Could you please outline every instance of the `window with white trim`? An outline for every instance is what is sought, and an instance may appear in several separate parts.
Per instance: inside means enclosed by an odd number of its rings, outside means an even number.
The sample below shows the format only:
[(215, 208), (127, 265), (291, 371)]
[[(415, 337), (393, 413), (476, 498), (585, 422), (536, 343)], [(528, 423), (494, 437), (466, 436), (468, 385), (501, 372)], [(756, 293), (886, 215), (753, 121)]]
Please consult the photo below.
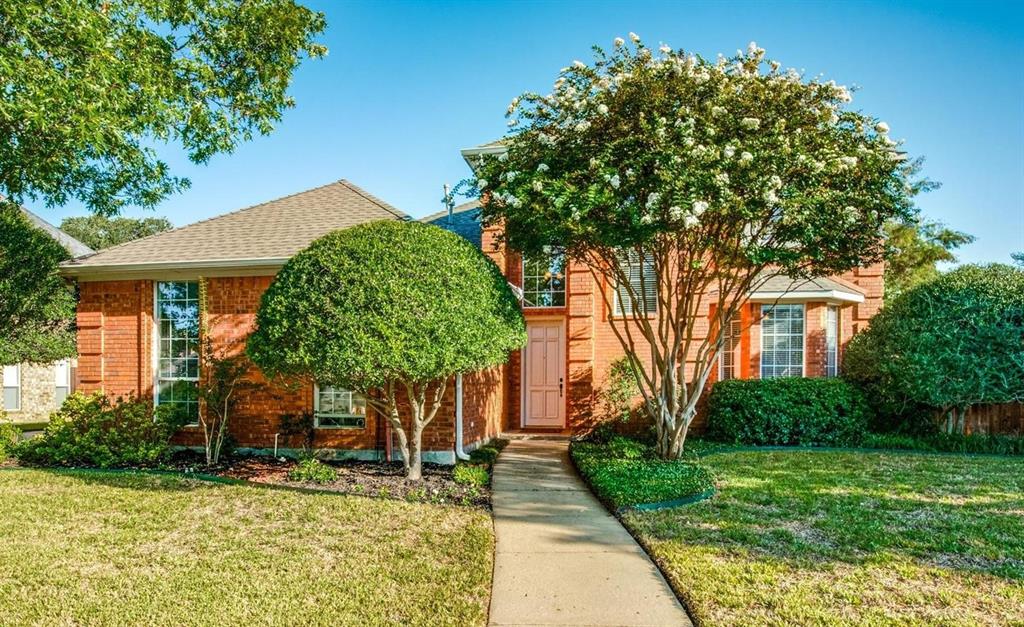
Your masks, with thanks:
[[(645, 254), (642, 263), (638, 252), (631, 250), (620, 257), (620, 267), (629, 284), (616, 284), (613, 312), (615, 316), (630, 316), (636, 311), (642, 314), (654, 314), (657, 310), (657, 295), (658, 287), (654, 256)], [(629, 287), (637, 295), (637, 299), (632, 298)]]
[(840, 320), (838, 307), (834, 305), (830, 305), (826, 307), (825, 322), (825, 344), (826, 354), (825, 377), (834, 377), (838, 376), (839, 361), (839, 328)]
[(171, 405), (174, 409), (174, 413), (188, 424), (197, 424), (199, 403), (196, 391), (199, 377), (200, 346), (199, 339), (199, 311), (198, 282), (158, 282), (156, 286), (156, 323), (158, 336), (155, 348), (157, 352), (157, 390), (155, 399), (156, 405)]
[(740, 361), (739, 350), (742, 327), (742, 323), (739, 316), (734, 316), (732, 320), (726, 325), (723, 334), (723, 345), (719, 363), (719, 380), (726, 380), (739, 378), (739, 369)]
[(54, 391), (55, 405), (58, 409), (62, 406), (64, 401), (70, 393), (70, 371), (71, 369), (69, 360), (62, 360), (54, 363)]
[(19, 411), (21, 407), (21, 373), (19, 364), (8, 365), (3, 367), (2, 381), (3, 389), (3, 409), (10, 411)]
[(804, 375), (804, 304), (777, 304), (775, 305), (762, 305), (761, 333), (760, 374), (762, 379), (782, 377), (799, 377)]
[(316, 385), (314, 392), (314, 412), (316, 428), (335, 428), (364, 429), (366, 425), (366, 398), (361, 394), (329, 385)]
[(554, 249), (546, 248), (544, 253), (537, 255), (523, 256), (523, 306), (528, 308), (541, 307), (561, 307), (565, 305), (565, 258), (563, 253)]

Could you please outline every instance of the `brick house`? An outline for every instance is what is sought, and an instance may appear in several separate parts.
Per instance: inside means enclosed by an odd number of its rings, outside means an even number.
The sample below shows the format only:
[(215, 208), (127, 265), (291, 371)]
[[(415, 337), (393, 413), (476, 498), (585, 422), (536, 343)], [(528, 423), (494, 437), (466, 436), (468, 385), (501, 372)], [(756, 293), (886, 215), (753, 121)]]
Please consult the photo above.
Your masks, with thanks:
[[(67, 395), (73, 392), (75, 359), (66, 359), (53, 363), (25, 363), (3, 366), (0, 381), (3, 389), (0, 398), (0, 408), (9, 420), (22, 424), (45, 422), (51, 413), (60, 407)], [(22, 207), (22, 212), (31, 224), (62, 245), (73, 258), (93, 253), (91, 248)]]
[[(408, 215), (344, 180), (111, 248), (64, 264), (63, 272), (80, 283), (78, 388), (86, 392), (101, 390), (112, 396), (137, 396), (172, 405), (194, 419), (198, 408), (193, 385), (198, 376), (199, 278), (207, 282), (207, 310), (213, 344), (241, 350), (240, 341), (251, 331), (260, 299), (276, 273), (291, 256), (325, 233), (374, 220), (409, 220)], [(498, 246), (499, 231), (480, 227), (478, 202), (421, 219), (457, 233), (479, 246), (521, 291), (529, 338), (526, 348), (513, 354), (506, 365), (464, 376), (446, 393), (444, 406), (424, 435), (424, 460), (446, 462), (502, 432), (522, 429), (571, 433), (586, 431), (596, 419), (593, 400), (611, 362), (623, 354), (611, 330), (599, 291), (615, 288), (595, 284), (588, 270), (557, 257), (527, 260)], [(732, 340), (719, 376), (742, 377), (834, 374), (842, 344), (872, 316), (882, 301), (881, 265), (837, 277), (800, 283), (785, 280), (768, 285), (772, 291), (752, 294), (743, 315), (754, 321), (749, 330)], [(254, 374), (263, 386), (241, 399), (230, 429), (239, 447), (257, 452), (295, 453), (302, 440), (286, 433), (288, 417), (308, 412), (314, 414), (313, 447), (343, 457), (378, 459), (391, 453), (391, 431), (356, 393), (311, 383), (299, 389), (278, 388)], [(178, 444), (199, 445), (202, 437), (197, 426), (186, 426), (178, 436)], [(761, 303), (777, 303), (774, 309), (762, 309)]]

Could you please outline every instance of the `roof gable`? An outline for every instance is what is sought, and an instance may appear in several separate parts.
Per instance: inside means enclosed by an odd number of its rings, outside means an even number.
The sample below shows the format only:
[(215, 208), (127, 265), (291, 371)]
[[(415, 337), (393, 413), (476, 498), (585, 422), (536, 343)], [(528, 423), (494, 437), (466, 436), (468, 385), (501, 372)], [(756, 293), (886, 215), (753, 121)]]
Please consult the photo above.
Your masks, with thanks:
[(22, 212), (32, 225), (44, 232), (60, 244), (73, 258), (95, 253), (92, 249), (80, 241), (61, 230), (30, 211), (22, 205), (20, 208)]

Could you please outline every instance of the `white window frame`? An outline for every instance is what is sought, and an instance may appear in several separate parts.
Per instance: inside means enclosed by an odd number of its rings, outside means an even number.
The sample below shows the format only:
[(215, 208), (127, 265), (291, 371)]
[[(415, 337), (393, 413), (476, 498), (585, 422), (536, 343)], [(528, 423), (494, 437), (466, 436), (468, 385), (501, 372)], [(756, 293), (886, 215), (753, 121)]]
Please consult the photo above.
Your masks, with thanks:
[[(806, 338), (807, 334), (806, 315), (806, 307), (804, 303), (794, 304), (790, 303), (784, 304), (778, 303), (774, 304), (761, 304), (760, 360), (759, 375), (761, 379), (774, 378), (782, 378), (786, 376), (795, 376), (802, 377), (806, 376), (807, 345)], [(766, 339), (768, 335), (765, 331), (764, 322), (770, 313), (781, 309), (796, 310), (801, 312), (801, 334), (787, 333), (780, 334), (772, 332), (772, 339), (779, 337), (800, 338), (801, 346), (800, 350), (801, 354), (800, 372), (796, 375), (777, 375), (765, 376), (764, 356), (769, 349), (775, 354), (781, 350), (773, 348), (766, 348)], [(770, 366), (773, 370), (778, 368), (777, 363)], [(787, 364), (786, 367), (795, 367), (795, 364)], [(792, 347), (785, 352), (793, 352)]]
[[(644, 283), (649, 291), (653, 288), (653, 292), (638, 295), (643, 301), (642, 305), (644, 310), (640, 315), (651, 316), (657, 315), (658, 307), (658, 280), (653, 255), (646, 254), (642, 261), (637, 260), (638, 255), (634, 250), (630, 250), (620, 257), (620, 269), (624, 265), (631, 266), (635, 263), (640, 265), (640, 276), (644, 276)], [(622, 302), (623, 296), (628, 296), (628, 291), (623, 295), (621, 286), (617, 280), (614, 286), (612, 315), (617, 318), (630, 317), (634, 315), (632, 298), (628, 310), (624, 307)], [(647, 297), (652, 299), (652, 307), (647, 309)], [(638, 284), (633, 286), (635, 291), (640, 291), (642, 285)], [(651, 274), (649, 282), (645, 275), (648, 268)], [(627, 268), (626, 273), (628, 277), (631, 269)]]
[[(742, 333), (742, 320), (738, 313), (730, 321), (727, 327), (723, 332), (723, 346), (719, 356), (719, 376), (718, 380), (721, 381), (740, 378), (740, 363), (737, 359), (737, 350), (740, 346)], [(727, 354), (733, 363), (725, 364)], [(742, 359), (742, 354), (740, 354), (738, 359)], [(727, 371), (729, 374), (728, 378), (726, 375)]]
[[(554, 276), (561, 279), (561, 290), (533, 290), (527, 289), (527, 282), (528, 278), (527, 271), (527, 255), (521, 255), (521, 263), (523, 296), (522, 301), (524, 309), (553, 309), (564, 308), (567, 303), (567, 264), (563, 251), (550, 247), (545, 247), (544, 254), (549, 259), (548, 268), (553, 264), (549, 261), (555, 257), (562, 257), (562, 269), (561, 276)], [(562, 303), (554, 305), (536, 305), (530, 303), (529, 298), (531, 294), (538, 296), (544, 294), (556, 295), (561, 294)], [(533, 279), (547, 278), (531, 275)]]
[[(0, 372), (0, 386), (3, 390), (4, 396), (0, 396), (0, 401), (3, 401), (8, 388), (12, 388), (17, 390), (17, 406), (13, 407), (7, 407), (5, 401), (2, 408), (5, 411), (17, 412), (21, 411), (22, 401), (22, 374), (20, 364), (5, 365)], [(8, 374), (13, 369), (15, 381), (15, 385), (9, 385)]]
[[(364, 414), (350, 413), (339, 413), (321, 414), (320, 409), (320, 386), (317, 382), (314, 386), (314, 428), (319, 429), (330, 429), (363, 430), (367, 429), (367, 421), (368, 405), (364, 402)], [(327, 417), (343, 419), (355, 419), (363, 421), (361, 425), (337, 424), (330, 424), (322, 425), (320, 422), (321, 415)], [(357, 396), (363, 396), (358, 393), (333, 386), (324, 386), (334, 389), (334, 393), (343, 392), (350, 395), (350, 399), (349, 404), (352, 404), (351, 398)]]
[[(63, 401), (60, 397), (60, 390), (65, 388), (64, 399), (71, 394), (71, 362), (67, 359), (53, 363), (54, 375), (54, 399), (55, 405), (58, 409), (62, 406)], [(61, 377), (63, 367), (63, 380)]]
[(835, 305), (827, 305), (825, 312), (825, 355), (826, 359), (824, 372), (826, 377), (835, 377), (839, 375), (839, 339), (841, 335), (841, 317), (839, 307)]
[[(153, 402), (155, 407), (160, 405), (160, 399), (159, 395), (161, 382), (174, 381), (187, 381), (198, 382), (201, 363), (198, 364), (196, 377), (161, 377), (160, 371), (161, 329), (160, 304), (160, 293), (159, 288), (161, 284), (173, 283), (196, 284), (198, 301), (198, 281), (190, 280), (171, 280), (167, 281), (153, 281), (153, 327), (152, 358), (153, 380)], [(199, 425), (198, 415), (194, 421), (187, 423), (183, 426), (194, 427)], [(198, 311), (198, 302), (197, 303), (197, 315), (201, 316), (202, 312)], [(201, 337), (196, 340), (201, 342)]]

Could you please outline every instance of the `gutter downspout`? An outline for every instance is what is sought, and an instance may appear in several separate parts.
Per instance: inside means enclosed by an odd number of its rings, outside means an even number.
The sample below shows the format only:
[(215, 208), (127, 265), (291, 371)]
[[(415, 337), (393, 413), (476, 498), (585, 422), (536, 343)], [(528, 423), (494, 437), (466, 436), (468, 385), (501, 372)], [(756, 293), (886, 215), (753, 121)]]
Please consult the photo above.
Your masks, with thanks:
[(457, 460), (468, 461), (471, 457), (463, 450), (463, 386), (462, 373), (457, 373), (455, 381), (455, 429), (456, 433), (455, 446), (455, 455)]

